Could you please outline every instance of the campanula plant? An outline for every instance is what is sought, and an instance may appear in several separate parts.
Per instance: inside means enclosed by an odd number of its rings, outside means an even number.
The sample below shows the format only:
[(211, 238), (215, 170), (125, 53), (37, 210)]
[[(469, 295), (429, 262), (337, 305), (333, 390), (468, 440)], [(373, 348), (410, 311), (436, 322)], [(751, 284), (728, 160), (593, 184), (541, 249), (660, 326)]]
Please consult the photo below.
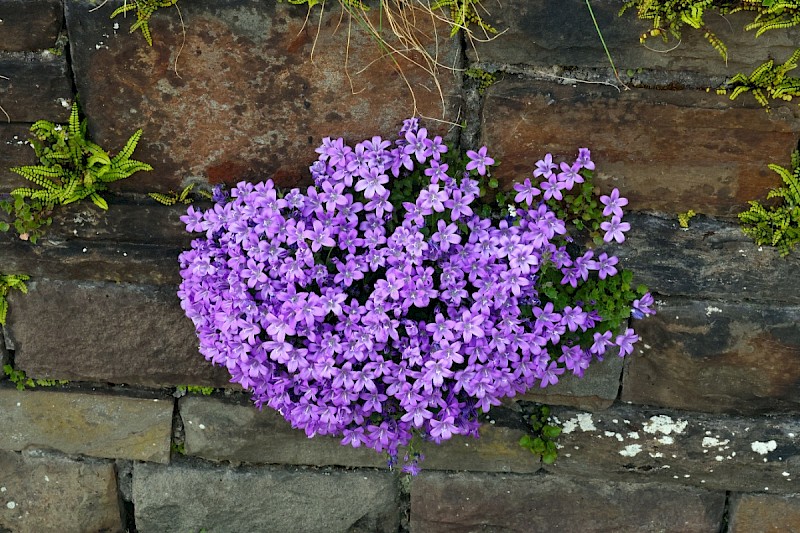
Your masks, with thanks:
[[(256, 406), (273, 408), (309, 436), (335, 435), (347, 446), (365, 446), (389, 454), (392, 465), (414, 439), (440, 443), (456, 435), (478, 436), (478, 414), (528, 389), (553, 385), (567, 372), (581, 376), (591, 363), (613, 349), (626, 356), (638, 338), (632, 329), (620, 327), (632, 314), (651, 315), (652, 298), (644, 288), (632, 289), (615, 257), (580, 248), (567, 233), (575, 223), (558, 218), (549, 204), (590, 179), (593, 165), (588, 150), (582, 149), (576, 162), (557, 166), (549, 155), (537, 163), (534, 177), (514, 186), (513, 202), (492, 206), (488, 199), (509, 194), (491, 194), (493, 159), (484, 146), (463, 156), (448, 149), (439, 136), (432, 136), (414, 119), (408, 119), (394, 141), (375, 136), (351, 147), (341, 139), (325, 138), (310, 169), (315, 185), (281, 192), (271, 181), (255, 184), (241, 182), (226, 195), (216, 192), (214, 207), (203, 212), (191, 206), (182, 218), (189, 231), (201, 234), (180, 257), (182, 281), (179, 292), (183, 309), (194, 323), (205, 359), (228, 368), (233, 381), (251, 392)], [(602, 200), (605, 214), (597, 225), (605, 241), (623, 241), (630, 226), (622, 220), (624, 200), (617, 190)], [(406, 455), (405, 471), (418, 471), (419, 454)]]

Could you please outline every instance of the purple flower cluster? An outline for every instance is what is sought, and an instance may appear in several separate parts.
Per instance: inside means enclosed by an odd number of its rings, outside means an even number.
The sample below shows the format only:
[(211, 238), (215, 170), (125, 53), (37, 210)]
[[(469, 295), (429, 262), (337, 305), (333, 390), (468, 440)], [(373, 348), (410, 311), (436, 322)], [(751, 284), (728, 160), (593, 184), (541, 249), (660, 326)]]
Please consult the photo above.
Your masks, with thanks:
[[(618, 336), (596, 333), (590, 347), (561, 341), (595, 326), (603, 319), (594, 311), (584, 310), (579, 302), (561, 309), (540, 302), (537, 287), (539, 268), (547, 262), (562, 270), (566, 283), (578, 283), (595, 271), (602, 278), (616, 274), (616, 258), (588, 253), (572, 258), (560, 244), (566, 225), (543, 203), (533, 204), (541, 191), (527, 180), (516, 187), (519, 205), (512, 220), (483, 218), (473, 211), (479, 194), (479, 180), (494, 162), (484, 148), (468, 152), (469, 160), (456, 177), (444, 159), (448, 147), (410, 118), (394, 143), (376, 136), (350, 147), (340, 139), (325, 139), (311, 168), (314, 186), (279, 192), (271, 181), (257, 184), (241, 183), (204, 213), (190, 206), (183, 219), (189, 231), (205, 234), (180, 256), (182, 281), (179, 292), (182, 307), (195, 324), (203, 356), (214, 364), (227, 366), (234, 382), (251, 391), (256, 405), (273, 408), (308, 435), (339, 435), (344, 443), (396, 454), (415, 434), (437, 443), (459, 434), (478, 436), (478, 413), (532, 387), (554, 385), (566, 370), (581, 376), (590, 363), (616, 344), (624, 356), (638, 338), (631, 329)], [(549, 157), (537, 164), (538, 186), (553, 197), (583, 180), (578, 171), (594, 166), (585, 148), (573, 165), (562, 164), (560, 174)], [(427, 180), (410, 201), (392, 203), (392, 182), (416, 172)], [(628, 224), (620, 222), (622, 201), (616, 193), (603, 203), (612, 215), (606, 240), (622, 240)], [(652, 313), (649, 293), (634, 305), (640, 315)]]

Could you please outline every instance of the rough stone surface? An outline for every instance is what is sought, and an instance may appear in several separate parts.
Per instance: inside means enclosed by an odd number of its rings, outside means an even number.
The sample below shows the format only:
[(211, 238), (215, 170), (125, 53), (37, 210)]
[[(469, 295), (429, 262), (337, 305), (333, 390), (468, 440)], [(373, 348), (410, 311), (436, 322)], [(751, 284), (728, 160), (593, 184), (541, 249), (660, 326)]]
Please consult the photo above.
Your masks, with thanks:
[(740, 98), (733, 102), (722, 96), (702, 91), (670, 91), (640, 90), (619, 92), (609, 86), (567, 86), (545, 82), (507, 79), (487, 89), (482, 121), (482, 140), (502, 163), (494, 174), (510, 188), (510, 181), (530, 175), (536, 160), (550, 151), (556, 159), (575, 159), (578, 147), (589, 147), (597, 167), (597, 185), (606, 193), (617, 186), (630, 201), (628, 209), (684, 212), (690, 209), (710, 215), (733, 215), (746, 207), (748, 200), (765, 196), (767, 189), (780, 184), (780, 178), (766, 167), (768, 163), (788, 164), (800, 130), (799, 110), (795, 104), (777, 107), (769, 115), (756, 103)]
[(692, 488), (647, 484), (616, 483), (542, 475), (535, 476), (491, 475), (468, 473), (451, 474), (424, 472), (412, 481), (411, 496), (411, 530), (417, 533), (473, 532), (578, 531), (653, 532), (670, 531), (693, 532), (719, 532), (725, 501), (725, 492), (710, 492)]
[(655, 293), (662, 295), (686, 296), (695, 299), (717, 299), (723, 301), (759, 301), (775, 305), (782, 303), (800, 305), (800, 284), (796, 283), (797, 272), (800, 267), (800, 255), (795, 253), (782, 258), (772, 247), (755, 245), (736, 224), (722, 222), (704, 217), (693, 218), (687, 231), (681, 230), (676, 218), (666, 219), (653, 216), (633, 214), (625, 216), (631, 227), (622, 245), (610, 247), (610, 251), (619, 256), (622, 264), (634, 272), (636, 282), (644, 283)]
[[(274, 176), (284, 186), (310, 180), (307, 169), (316, 157), (314, 150), (325, 136), (342, 137), (354, 142), (376, 135), (395, 136), (403, 118), (417, 114), (454, 119), (460, 81), (453, 71), (441, 67), (439, 79), (446, 106), (442, 106), (432, 77), (402, 59), (398, 60), (417, 97), (417, 109), (405, 83), (390, 60), (380, 59), (381, 49), (355, 23), (349, 32), (347, 16), (342, 21), (338, 9), (328, 9), (320, 22), (316, 10), (306, 23), (305, 8), (257, 0), (200, 0), (182, 8), (185, 36), (175, 10), (160, 10), (150, 21), (155, 44), (149, 48), (139, 35), (127, 35), (126, 21), (120, 20), (120, 30), (110, 31), (108, 16), (121, 0), (113, 1), (93, 12), (88, 12), (89, 1), (67, 0), (66, 14), (76, 80), (91, 122), (89, 127), (101, 144), (119, 144), (138, 127), (146, 129), (138, 153), (140, 158), (152, 164), (159, 171), (118, 184), (122, 189), (142, 191), (176, 189), (184, 178), (191, 177), (217, 183)], [(437, 46), (442, 65), (453, 65), (459, 45), (442, 26), (438, 42), (427, 41), (433, 51)], [(433, 123), (432, 128), (442, 133), (448, 129), (444, 123)]]
[(399, 529), (398, 491), (393, 474), (369, 471), (301, 470), (262, 468), (245, 468), (237, 469), (177, 464), (162, 466), (138, 462), (134, 467), (133, 493), (137, 528), (140, 533), (156, 532), (161, 533), (196, 531), (254, 531), (283, 533), (287, 531), (320, 532), (393, 532)]
[(60, 0), (0, 0), (0, 50), (9, 52), (40, 50), (53, 47), (63, 24), (63, 8)]
[[(228, 384), (229, 377), (227, 372), (206, 362), (197, 350), (197, 342), (192, 324), (183, 314), (173, 288), (108, 283), (70, 282), (41, 280), (28, 283), (29, 293), (23, 297), (11, 296), (7, 331), (16, 349), (15, 356), (16, 365), (31, 377), (88, 381), (97, 381), (155, 386), (198, 385), (222, 386)], [(52, 324), (52, 328), (43, 328), (41, 324)]]
[[(260, 412), (251, 405), (237, 405), (223, 400), (194, 397), (185, 397), (180, 400), (180, 411), (184, 426), (186, 454), (216, 461), (223, 461), (324, 466), (328, 465), (387, 468), (385, 456), (370, 449), (341, 446), (339, 438), (320, 436), (308, 439), (301, 430), (294, 429), (276, 412), (266, 408)], [(495, 416), (495, 423), (486, 422), (482, 425), (480, 438), (455, 438), (441, 446), (430, 445), (425, 447), (424, 469), (532, 472), (539, 470), (539, 461), (517, 444), (524, 430), (504, 421), (501, 409), (493, 409), (490, 414)]]
[[(0, 103), (8, 115), (11, 122), (26, 122), (31, 123), (41, 119), (64, 123), (68, 120), (73, 94), (66, 58), (46, 51), (40, 53), (20, 53), (12, 54), (0, 52), (0, 73), (8, 79), (0, 79)], [(6, 116), (0, 111), (0, 120), (7, 121)]]
[[(754, 19), (753, 14), (739, 14), (723, 17), (712, 14), (705, 16), (705, 23), (728, 45), (728, 63), (709, 45), (700, 32), (686, 26), (680, 42), (676, 39), (664, 44), (659, 36), (648, 39), (645, 46), (639, 45), (639, 35), (652, 28), (652, 22), (637, 20), (635, 6), (618, 18), (621, 2), (614, 0), (592, 1), (592, 7), (602, 34), (617, 67), (624, 74), (627, 69), (650, 68), (675, 72), (690, 71), (713, 75), (731, 76), (740, 71), (748, 72), (771, 56), (782, 62), (793, 53), (800, 32), (797, 28), (767, 32), (756, 40), (754, 31), (745, 32), (743, 27)], [(507, 30), (491, 42), (479, 44), (476, 51), (469, 50), (471, 59), (479, 58), (483, 62), (499, 64), (562, 65), (610, 69), (608, 61), (585, 3), (580, 0), (563, 0), (559, 2), (544, 0), (511, 0), (505, 2), (487, 4), (488, 19), (499, 30)]]
[(628, 402), (704, 411), (750, 413), (785, 411), (796, 412), (800, 406), (800, 308), (713, 301), (684, 301), (670, 300), (657, 307), (657, 315), (637, 323), (636, 330), (641, 339), (638, 350), (626, 360), (621, 399)]
[(0, 451), (0, 530), (18, 533), (40, 533), (44, 531), (97, 532), (118, 532), (123, 530), (117, 498), (114, 469), (112, 464), (90, 460), (76, 461), (40, 453), (24, 454)]
[(121, 458), (165, 463), (169, 461), (172, 423), (173, 402), (166, 399), (142, 399), (89, 394), (43, 391), (18, 391), (14, 389), (0, 389), (0, 419), (5, 430), (0, 435), (0, 449), (19, 451), (29, 448), (54, 449), (68, 454), (110, 458)]
[(728, 532), (733, 533), (747, 533), (756, 531), (782, 533), (800, 533), (800, 494), (794, 495), (779, 496), (759, 494), (742, 494), (734, 497), (731, 506)]
[(565, 374), (559, 381), (557, 385), (541, 389), (534, 388), (517, 398), (522, 400), (531, 401), (553, 405), (568, 405), (583, 409), (596, 410), (610, 407), (618, 395), (623, 364), (623, 359), (614, 356), (605, 358), (603, 362), (593, 362), (592, 366), (586, 371), (584, 378), (580, 379), (572, 374)]
[(630, 482), (663, 482), (697, 486), (701, 488), (744, 492), (797, 493), (800, 489), (800, 422), (796, 417), (747, 418), (728, 416), (716, 416), (647, 408), (618, 407), (604, 411), (589, 413), (554, 407), (553, 414), (562, 426), (562, 432), (557, 441), (560, 448), (556, 464), (544, 467), (549, 471), (561, 475), (572, 475)]

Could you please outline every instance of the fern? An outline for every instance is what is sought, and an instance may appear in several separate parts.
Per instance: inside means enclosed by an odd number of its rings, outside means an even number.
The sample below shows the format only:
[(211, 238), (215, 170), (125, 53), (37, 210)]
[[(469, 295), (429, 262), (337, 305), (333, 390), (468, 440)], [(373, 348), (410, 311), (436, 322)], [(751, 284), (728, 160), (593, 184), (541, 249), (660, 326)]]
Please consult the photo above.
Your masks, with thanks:
[(7, 296), (11, 289), (18, 290), (23, 293), (27, 293), (27, 287), (25, 283), (29, 278), (29, 276), (20, 274), (0, 274), (0, 325), (5, 325), (8, 308)]
[(745, 92), (751, 92), (756, 100), (770, 112), (769, 98), (790, 101), (796, 96), (800, 96), (800, 78), (788, 76), (789, 72), (796, 68), (800, 59), (800, 47), (792, 55), (787, 61), (776, 67), (772, 59), (757, 67), (749, 76), (739, 73), (725, 83), (723, 87), (717, 89), (717, 94), (726, 94), (731, 90), (730, 99), (733, 100)]
[(488, 33), (497, 33), (497, 30), (485, 22), (477, 11), (476, 6), (480, 4), (479, 0), (437, 0), (429, 6), (432, 11), (439, 9), (449, 8), (450, 16), (452, 20), (451, 33), (451, 37), (455, 36), (459, 30), (467, 28), (469, 24), (474, 24), (481, 28)]
[(776, 198), (780, 200), (779, 204), (769, 208), (764, 206), (757, 201), (749, 201), (750, 209), (739, 214), (739, 219), (744, 233), (751, 237), (758, 245), (768, 245), (776, 247), (782, 256), (788, 255), (800, 240), (800, 152), (796, 151), (792, 154), (792, 171), (773, 163), (768, 165), (770, 169), (777, 173), (784, 182), (784, 186), (770, 191), (767, 196), (768, 200)]
[[(85, 120), (81, 121), (78, 106), (74, 104), (66, 127), (46, 121), (38, 121), (30, 128), (33, 135), (31, 143), (41, 164), (11, 168), (11, 170), (24, 177), (40, 188), (23, 187), (12, 190), (10, 199), (0, 201), (0, 209), (10, 216), (20, 237), (35, 242), (50, 222), (50, 215), (56, 206), (65, 205), (88, 198), (101, 209), (108, 210), (108, 203), (99, 193), (108, 189), (108, 184), (128, 177), (136, 172), (153, 170), (151, 166), (142, 162), (130, 159), (142, 134), (140, 129), (132, 135), (121, 151), (112, 157), (109, 153), (86, 137), (87, 125)], [(7, 231), (10, 227), (9, 223), (0, 221), (0, 230)]]
[(125, 0), (124, 4), (118, 8), (111, 14), (110, 18), (114, 18), (118, 15), (127, 13), (135, 10), (137, 19), (131, 26), (130, 33), (140, 30), (147, 43), (151, 46), (153, 45), (152, 35), (149, 26), (150, 17), (160, 8), (170, 7), (176, 4), (178, 0)]
[[(167, 194), (159, 193), (149, 193), (149, 196), (163, 205), (171, 206), (177, 203), (187, 204), (187, 205), (192, 203), (194, 199), (190, 195), (192, 192), (195, 184), (191, 184), (187, 186), (179, 193), (171, 191)], [(198, 190), (193, 192), (197, 196), (210, 200), (212, 199), (212, 195), (208, 191)]]

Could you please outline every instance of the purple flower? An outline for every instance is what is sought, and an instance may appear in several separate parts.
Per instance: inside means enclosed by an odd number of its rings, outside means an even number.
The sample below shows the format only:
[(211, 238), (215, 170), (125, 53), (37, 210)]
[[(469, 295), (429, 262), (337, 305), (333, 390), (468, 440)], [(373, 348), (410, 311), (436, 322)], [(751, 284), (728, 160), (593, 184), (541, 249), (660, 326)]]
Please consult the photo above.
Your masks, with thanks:
[(533, 172), (533, 176), (536, 177), (544, 176), (546, 180), (556, 167), (552, 160), (552, 155), (548, 153), (542, 160), (536, 162), (536, 168)]
[(529, 206), (533, 204), (533, 198), (542, 193), (539, 189), (533, 186), (529, 178), (526, 178), (522, 184), (516, 183), (513, 188), (518, 192), (514, 199), (515, 203), (520, 203), (524, 202)]
[(477, 169), (478, 174), (482, 176), (486, 174), (486, 167), (494, 164), (495, 160), (487, 155), (487, 147), (483, 146), (477, 152), (470, 150), (467, 151), (467, 155), (470, 160), (465, 167), (467, 171)]
[(567, 187), (563, 182), (559, 181), (555, 174), (551, 174), (548, 179), (540, 184), (543, 192), (543, 196), (545, 200), (555, 199), (561, 201), (563, 197), (561, 190)]
[(601, 222), (600, 227), (606, 232), (603, 238), (604, 242), (610, 242), (615, 239), (619, 243), (624, 242), (625, 238), (623, 232), (630, 230), (630, 224), (626, 222), (622, 222), (620, 217), (614, 215), (610, 221)]
[(598, 277), (603, 280), (610, 276), (613, 276), (617, 274), (617, 269), (613, 266), (618, 263), (618, 258), (614, 256), (609, 256), (605, 253), (601, 253), (594, 265), (594, 269), (598, 271)]
[(639, 336), (635, 334), (633, 329), (627, 328), (623, 334), (616, 336), (615, 343), (619, 348), (619, 356), (623, 357), (633, 352), (633, 344), (639, 340)]
[(590, 150), (587, 148), (580, 148), (578, 157), (576, 160), (576, 164), (580, 165), (583, 168), (590, 170), (595, 170), (595, 164), (591, 159)]
[(571, 166), (563, 162), (560, 165), (561, 172), (557, 176), (559, 181), (562, 182), (567, 190), (571, 190), (576, 183), (583, 183), (584, 181), (583, 177), (579, 173), (581, 167), (577, 162)]
[(620, 218), (623, 216), (623, 212), (622, 207), (628, 204), (628, 200), (626, 198), (620, 197), (619, 189), (615, 188), (612, 191), (610, 196), (606, 195), (601, 196), (600, 200), (604, 205), (603, 216), (607, 217), (613, 215)]

